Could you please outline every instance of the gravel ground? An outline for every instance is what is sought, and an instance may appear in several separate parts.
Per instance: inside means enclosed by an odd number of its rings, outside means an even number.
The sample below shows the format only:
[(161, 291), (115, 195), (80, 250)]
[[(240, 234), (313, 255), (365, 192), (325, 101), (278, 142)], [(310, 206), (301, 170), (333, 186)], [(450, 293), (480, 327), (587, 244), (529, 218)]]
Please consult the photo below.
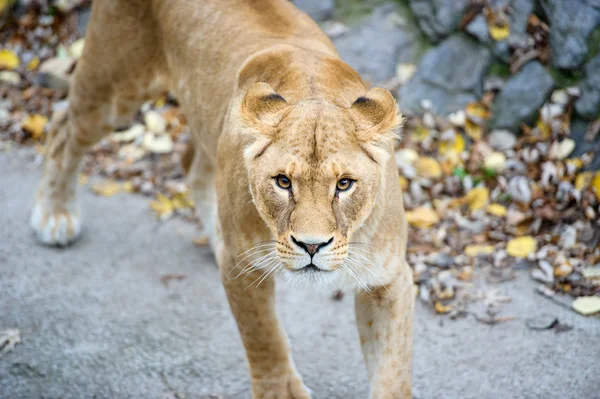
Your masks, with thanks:
[[(249, 398), (249, 384), (242, 347), (219, 280), (218, 271), (208, 250), (193, 245), (194, 227), (176, 219), (160, 225), (151, 215), (146, 198), (125, 193), (111, 198), (95, 197), (86, 186), (81, 192), (85, 223), (83, 239), (65, 251), (38, 246), (27, 223), (30, 206), (41, 169), (32, 163), (32, 150), (11, 148), (0, 155), (0, 329), (19, 328), (23, 342), (0, 360), (0, 398), (215, 398)], [(424, 306), (417, 303), (414, 328), (413, 390), (416, 398), (600, 398), (600, 351), (600, 318), (585, 318), (534, 293), (535, 285), (522, 270), (515, 281), (493, 287), (514, 299), (502, 312), (516, 319), (491, 326), (477, 322), (471, 317), (455, 321), (433, 314)], [(367, 398), (367, 382), (354, 323), (350, 294), (337, 303), (325, 293), (293, 291), (281, 283), (278, 288), (278, 308), (293, 345), (296, 364), (317, 398)], [(565, 332), (529, 330), (524, 319), (547, 312), (573, 328)], [(161, 276), (175, 273), (186, 277), (163, 284)]]

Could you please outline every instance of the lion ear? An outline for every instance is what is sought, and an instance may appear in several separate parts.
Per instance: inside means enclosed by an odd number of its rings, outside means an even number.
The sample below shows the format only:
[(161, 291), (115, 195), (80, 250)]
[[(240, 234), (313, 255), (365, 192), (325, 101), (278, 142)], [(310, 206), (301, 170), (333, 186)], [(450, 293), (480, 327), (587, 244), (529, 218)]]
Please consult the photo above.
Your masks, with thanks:
[(242, 115), (245, 120), (260, 127), (260, 125), (265, 125), (271, 127), (277, 126), (283, 117), (283, 110), (289, 105), (286, 101), (280, 94), (276, 93), (268, 83), (263, 82), (259, 82), (253, 84), (246, 92), (243, 98), (241, 106)]
[(381, 88), (372, 88), (365, 95), (358, 98), (352, 105), (350, 109), (359, 131), (357, 133), (360, 139), (367, 141), (384, 141), (387, 139), (395, 137), (397, 128), (400, 128), (403, 122), (403, 116), (399, 111), (395, 100), (389, 91)]

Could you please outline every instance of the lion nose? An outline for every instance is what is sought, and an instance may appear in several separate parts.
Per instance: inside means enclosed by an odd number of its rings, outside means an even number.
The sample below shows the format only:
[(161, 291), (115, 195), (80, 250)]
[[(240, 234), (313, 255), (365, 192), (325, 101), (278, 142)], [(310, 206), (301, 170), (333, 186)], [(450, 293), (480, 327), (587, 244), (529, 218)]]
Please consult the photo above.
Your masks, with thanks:
[(303, 242), (298, 240), (293, 236), (291, 236), (292, 241), (297, 245), (302, 248), (312, 257), (322, 248), (328, 245), (333, 241), (333, 237), (331, 237), (328, 241), (324, 242), (316, 243), (311, 243)]

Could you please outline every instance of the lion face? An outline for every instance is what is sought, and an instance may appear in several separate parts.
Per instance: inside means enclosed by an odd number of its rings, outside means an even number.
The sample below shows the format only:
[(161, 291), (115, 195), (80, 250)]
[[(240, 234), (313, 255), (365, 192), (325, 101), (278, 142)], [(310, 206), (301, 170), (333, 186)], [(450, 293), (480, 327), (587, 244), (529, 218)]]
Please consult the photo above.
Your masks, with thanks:
[(335, 273), (341, 268), (352, 270), (364, 262), (353, 262), (353, 255), (363, 256), (359, 249), (353, 250), (352, 236), (372, 212), (383, 181), (385, 167), (391, 151), (390, 132), (398, 125), (399, 117), (393, 97), (381, 89), (374, 89), (360, 99), (349, 109), (318, 101), (309, 101), (291, 106), (264, 83), (259, 83), (258, 93), (248, 92), (242, 105), (245, 109), (247, 118), (260, 124), (254, 126), (253, 139), (244, 152), (254, 204), (275, 238), (275, 248), (278, 259), (287, 272), (295, 276), (308, 277)]

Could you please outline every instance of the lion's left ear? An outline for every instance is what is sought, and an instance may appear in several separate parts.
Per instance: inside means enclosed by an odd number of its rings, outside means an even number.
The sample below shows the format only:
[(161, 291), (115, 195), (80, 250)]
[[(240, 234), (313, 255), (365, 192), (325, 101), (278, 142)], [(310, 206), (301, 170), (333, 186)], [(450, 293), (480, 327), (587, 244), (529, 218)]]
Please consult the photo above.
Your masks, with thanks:
[(378, 143), (385, 142), (396, 137), (397, 131), (403, 124), (403, 116), (399, 111), (395, 100), (389, 91), (381, 88), (372, 88), (365, 95), (358, 98), (351, 106), (350, 111), (357, 126), (358, 130), (356, 134), (358, 139), (365, 142), (373, 142)]

